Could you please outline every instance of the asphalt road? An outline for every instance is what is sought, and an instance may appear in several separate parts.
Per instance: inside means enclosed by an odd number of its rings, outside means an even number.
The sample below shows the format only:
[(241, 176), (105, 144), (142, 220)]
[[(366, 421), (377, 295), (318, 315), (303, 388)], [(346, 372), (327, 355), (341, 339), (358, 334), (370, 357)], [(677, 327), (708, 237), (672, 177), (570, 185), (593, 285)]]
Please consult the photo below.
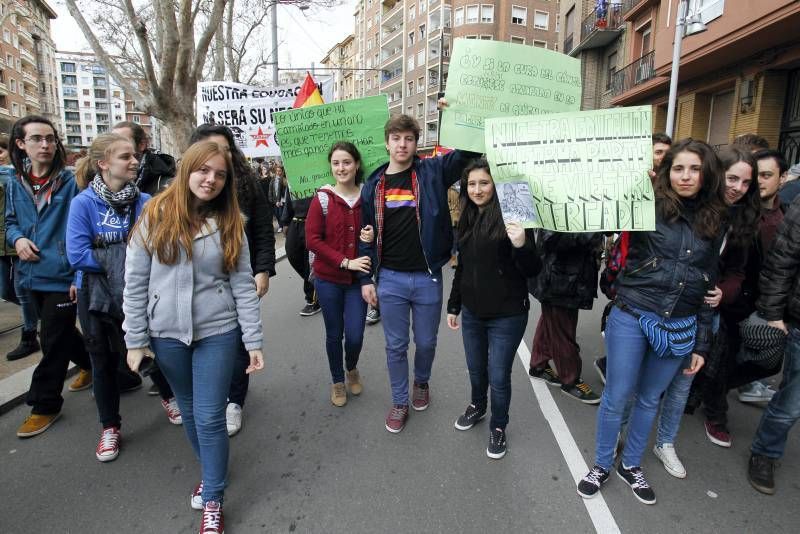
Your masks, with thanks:
[[(443, 319), (431, 385), (432, 401), (428, 411), (412, 414), (406, 429), (396, 436), (385, 431), (383, 421), (390, 399), (381, 325), (368, 328), (360, 366), (366, 391), (340, 409), (329, 403), (329, 373), (324, 353), (322, 315), (302, 319), (296, 314), (302, 304), (301, 284), (286, 262), (281, 262), (263, 307), (267, 369), (252, 378), (243, 431), (231, 440), (230, 477), (225, 506), (228, 533), (294, 532), (349, 533), (407, 532), (586, 532), (591, 530), (658, 533), (693, 532), (796, 532), (794, 510), (800, 509), (800, 429), (794, 430), (777, 478), (778, 492), (773, 498), (756, 493), (748, 484), (745, 473), (749, 444), (762, 410), (739, 403), (731, 394), (733, 447), (727, 451), (706, 441), (700, 415), (685, 416), (677, 447), (689, 473), (683, 481), (669, 476), (650, 452), (645, 456), (644, 469), (659, 498), (655, 506), (640, 505), (621, 481), (613, 476), (602, 492), (607, 507), (597, 498), (587, 507), (577, 493), (567, 459), (592, 465), (596, 407), (582, 405), (555, 390), (539, 385), (549, 419), (545, 417), (520, 358), (515, 364), (506, 458), (495, 462), (484, 455), (489, 430), (486, 421), (467, 432), (454, 431), (453, 422), (468, 403), (468, 384), (460, 333), (448, 330)], [(102, 465), (93, 456), (100, 429), (90, 392), (67, 393), (62, 419), (43, 435), (22, 441), (13, 434), (28, 410), (23, 405), (0, 417), (0, 494), (3, 504), (0, 527), (2, 533), (189, 533), (198, 531), (200, 514), (189, 509), (188, 496), (199, 477), (199, 468), (180, 427), (169, 425), (158, 401), (141, 390), (122, 396), (123, 448), (118, 460)], [(601, 302), (594, 311), (580, 314), (579, 341), (583, 348), (584, 378), (599, 391), (602, 386), (590, 363), (603, 349), (598, 329)], [(529, 347), (539, 311), (532, 310), (525, 342)]]

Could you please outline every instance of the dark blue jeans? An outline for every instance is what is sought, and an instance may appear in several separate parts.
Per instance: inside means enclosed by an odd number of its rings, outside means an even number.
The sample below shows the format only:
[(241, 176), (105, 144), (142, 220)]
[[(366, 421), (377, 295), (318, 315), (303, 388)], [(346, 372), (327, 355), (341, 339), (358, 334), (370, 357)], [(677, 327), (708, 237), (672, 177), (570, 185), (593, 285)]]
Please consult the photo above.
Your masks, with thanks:
[(225, 414), (233, 367), (241, 339), (241, 330), (237, 328), (226, 333), (197, 340), (188, 346), (178, 340), (169, 338), (151, 338), (151, 347), (155, 353), (157, 363), (173, 390), (180, 409), (186, 434), (201, 464), (203, 487), (202, 499), (204, 503), (210, 501), (222, 502), (227, 475), (229, 448)]
[[(343, 363), (348, 371), (356, 369), (363, 343), (367, 305), (361, 295), (361, 287), (359, 283), (355, 283), (347, 285), (334, 283), (317, 278), (314, 282), (318, 300), (321, 306), (326, 332), (326, 350), (333, 383), (344, 382), (345, 377)], [(344, 337), (344, 347), (341, 343)]]
[(432, 275), (425, 271), (403, 272), (380, 268), (377, 291), (386, 343), (387, 363), (392, 393), (392, 402), (396, 405), (408, 405), (409, 392), (408, 367), (409, 326), (413, 331), (415, 347), (414, 366), (414, 378), (416, 383), (427, 383), (430, 378), (435, 352), (443, 298), (441, 270)]
[(491, 319), (482, 319), (476, 316), (465, 307), (462, 307), (462, 333), (466, 359), (471, 385), (471, 403), (480, 408), (485, 408), (487, 404), (487, 390), (491, 385), (491, 428), (506, 429), (511, 395), (511, 373), (516, 352), (524, 334), (528, 319), (527, 313), (506, 317)]
[(779, 390), (766, 407), (751, 447), (753, 453), (777, 459), (783, 456), (789, 431), (800, 417), (800, 329), (791, 326), (785, 349), (785, 358), (782, 381)]

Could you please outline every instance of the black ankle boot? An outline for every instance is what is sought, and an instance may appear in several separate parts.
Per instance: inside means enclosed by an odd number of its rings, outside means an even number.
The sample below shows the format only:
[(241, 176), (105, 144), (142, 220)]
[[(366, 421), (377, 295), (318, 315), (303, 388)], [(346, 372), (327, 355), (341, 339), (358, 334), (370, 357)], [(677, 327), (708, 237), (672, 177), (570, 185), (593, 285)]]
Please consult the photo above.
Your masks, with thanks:
[(37, 337), (37, 330), (26, 330), (22, 329), (21, 340), (17, 347), (6, 355), (7, 360), (12, 361), (20, 359), (32, 354), (40, 350), (40, 346)]

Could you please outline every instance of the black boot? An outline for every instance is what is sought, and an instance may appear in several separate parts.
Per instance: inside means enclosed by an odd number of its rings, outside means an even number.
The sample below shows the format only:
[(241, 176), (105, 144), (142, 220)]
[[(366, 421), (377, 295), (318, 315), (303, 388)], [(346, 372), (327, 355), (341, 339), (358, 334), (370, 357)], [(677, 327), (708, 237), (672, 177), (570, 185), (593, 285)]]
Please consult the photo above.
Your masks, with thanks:
[(37, 330), (31, 330), (29, 331), (22, 329), (21, 340), (17, 347), (6, 355), (7, 361), (14, 361), (23, 358), (40, 350), (40, 346), (37, 337)]
[(752, 486), (760, 492), (770, 495), (775, 493), (774, 477), (775, 461), (771, 458), (753, 453), (750, 458), (748, 468), (748, 478)]

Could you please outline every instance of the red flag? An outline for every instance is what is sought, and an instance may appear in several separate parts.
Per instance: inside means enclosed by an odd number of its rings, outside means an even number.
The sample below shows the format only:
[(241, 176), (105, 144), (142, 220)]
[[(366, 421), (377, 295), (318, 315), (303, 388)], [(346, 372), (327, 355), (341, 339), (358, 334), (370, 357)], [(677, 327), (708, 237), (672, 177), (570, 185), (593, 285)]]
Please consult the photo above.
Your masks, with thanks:
[(317, 86), (309, 72), (306, 77), (300, 91), (297, 95), (292, 108), (298, 108), (324, 104), (324, 102)]

